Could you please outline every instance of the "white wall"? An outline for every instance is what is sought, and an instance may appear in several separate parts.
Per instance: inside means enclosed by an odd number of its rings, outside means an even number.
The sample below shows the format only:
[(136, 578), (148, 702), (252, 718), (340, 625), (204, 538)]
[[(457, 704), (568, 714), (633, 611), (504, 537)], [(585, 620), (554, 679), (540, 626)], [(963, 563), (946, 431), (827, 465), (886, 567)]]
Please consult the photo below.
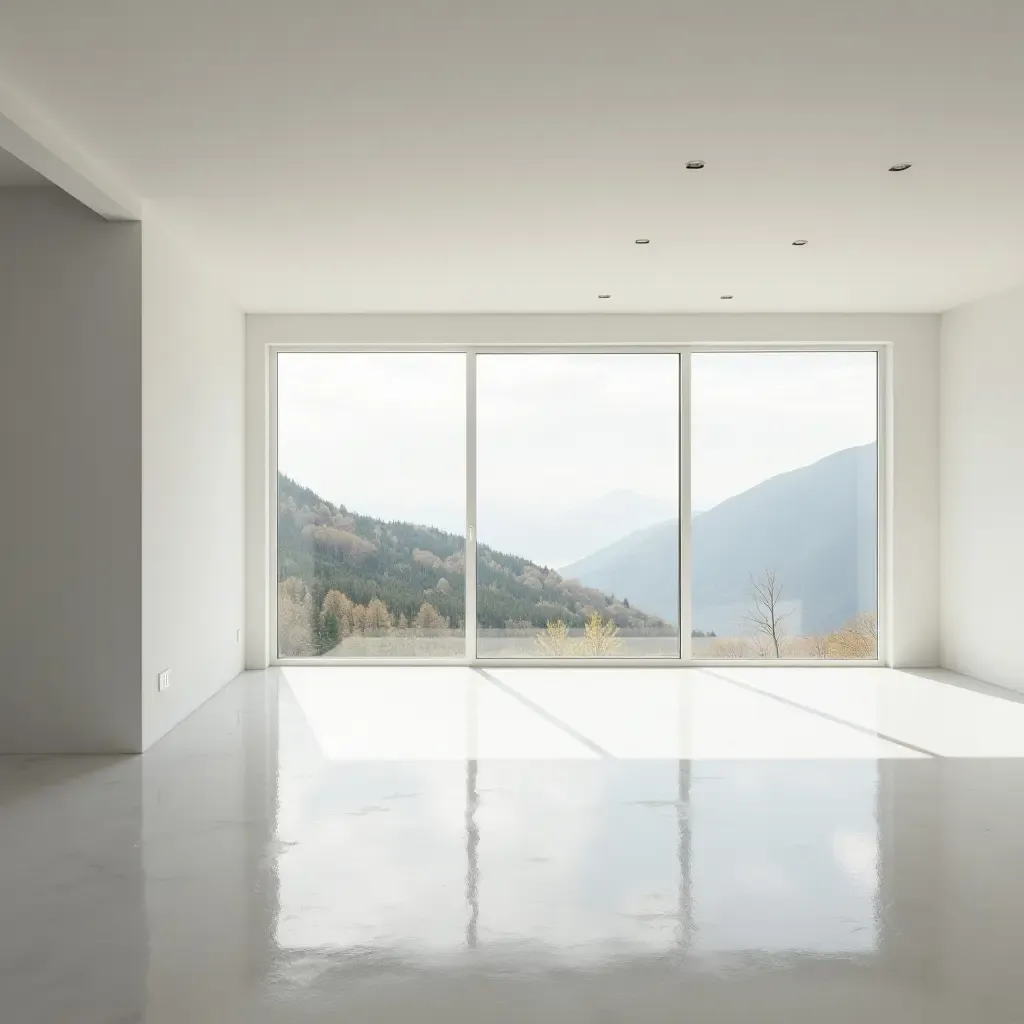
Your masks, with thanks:
[(138, 750), (141, 738), (139, 578), (141, 573), (140, 302), (140, 225), (108, 223), (55, 188), (0, 189), (0, 479), (4, 493), (0, 506), (0, 659), (0, 752), (112, 752)]
[(939, 412), (938, 317), (920, 317), (915, 326), (904, 321), (905, 331), (892, 333), (892, 385), (888, 396), (889, 520), (889, 628), (892, 639), (891, 664), (899, 668), (935, 668), (939, 662)]
[(1020, 635), (1024, 618), (1024, 414), (1024, 288), (954, 309), (943, 317), (941, 338), (941, 654), (944, 667), (1024, 692), (1024, 657), (1021, 653)]
[(269, 655), (268, 616), (270, 567), (267, 439), (268, 346), (288, 344), (315, 346), (359, 343), (369, 347), (414, 346), (419, 344), (484, 345), (551, 344), (624, 346), (648, 344), (781, 343), (799, 345), (854, 343), (888, 343), (890, 390), (887, 462), (890, 479), (887, 514), (890, 579), (888, 616), (891, 662), (898, 667), (935, 667), (939, 657), (938, 622), (938, 373), (939, 317), (927, 315), (602, 315), (433, 315), (411, 316), (359, 315), (249, 315), (246, 328), (247, 558), (246, 610), (248, 638), (245, 663), (251, 668), (265, 668)]
[[(244, 319), (241, 312), (184, 253), (162, 227), (147, 221), (142, 232), (142, 744), (143, 750), (170, 730), (241, 670), (243, 643), (235, 637), (244, 624)], [(158, 672), (171, 669), (172, 687), (161, 693), (156, 689)]]

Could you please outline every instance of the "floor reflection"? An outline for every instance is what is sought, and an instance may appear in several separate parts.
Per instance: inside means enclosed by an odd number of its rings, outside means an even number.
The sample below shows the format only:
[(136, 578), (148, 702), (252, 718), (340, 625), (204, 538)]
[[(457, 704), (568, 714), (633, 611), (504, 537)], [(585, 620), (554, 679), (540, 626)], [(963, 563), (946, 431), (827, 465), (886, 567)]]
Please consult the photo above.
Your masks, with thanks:
[(489, 760), (355, 763), (332, 760), (318, 753), (301, 708), (286, 692), (282, 697), (276, 871), (281, 899), (274, 944), (281, 950), (337, 951), (342, 962), (364, 965), (368, 950), (396, 962), (446, 960), (469, 949), (506, 957), (589, 964), (619, 957), (750, 953), (836, 956), (871, 953), (877, 946), (878, 852), (878, 772), (875, 760), (831, 761), (808, 773), (806, 762), (558, 760)]
[(466, 900), (468, 907), (468, 917), (466, 931), (466, 946), (472, 950), (477, 947), (480, 908), (479, 899), (479, 848), (480, 834), (476, 819), (476, 815), (479, 805), (479, 796), (477, 784), (478, 763), (474, 760), (466, 762)]
[[(1024, 1019), (1019, 965), (1024, 955), (1024, 891), (1018, 880), (1024, 851), (1024, 759), (1017, 756), (965, 757), (944, 717), (953, 756), (867, 756), (880, 748), (867, 733), (867, 700), (844, 675), (837, 694), (813, 691), (803, 673), (783, 695), (812, 705), (792, 731), (754, 744), (772, 757), (623, 757), (621, 750), (640, 751), (644, 723), (653, 721), (656, 754), (690, 730), (690, 745), (750, 752), (740, 739), (796, 719), (800, 710), (735, 686), (720, 697), (700, 681), (689, 706), (656, 683), (636, 698), (644, 712), (625, 722), (631, 696), (614, 694), (613, 677), (577, 676), (527, 695), (547, 713), (527, 723), (528, 707), (499, 690), (442, 680), (435, 716), (463, 757), (340, 758), (339, 751), (368, 749), (379, 720), (312, 721), (309, 713), (345, 713), (344, 704), (299, 699), (275, 672), (228, 686), (141, 760), (0, 759), (0, 961), (1, 1018), (14, 1024), (290, 1024), (296, 1020), (521, 1024), (696, 1021), (857, 1024), (1013, 1024)], [(827, 748), (855, 704), (864, 713), (842, 755), (811, 759), (809, 751)], [(405, 687), (427, 709), (433, 682), (408, 678)], [(574, 711), (571, 699), (590, 679), (601, 698)], [(558, 730), (558, 720), (593, 738), (600, 755)], [(986, 715), (1020, 706), (986, 694)], [(970, 704), (956, 693), (940, 695), (944, 708)]]
[(875, 817), (877, 774), (873, 762), (833, 763), (810, 779), (804, 769), (783, 763), (591, 762), (468, 762), (345, 766), (327, 762), (319, 776), (281, 776), (276, 872), (281, 886), (276, 941), (281, 949), (375, 950), (400, 960), (452, 955), (469, 948), (517, 956), (588, 962), (625, 955), (734, 952), (836, 954), (870, 953), (877, 945), (878, 833)]
[(770, 954), (799, 950), (821, 955), (872, 952), (877, 946), (876, 909), (878, 886), (877, 767), (875, 761), (825, 762), (812, 773), (784, 762), (703, 764), (695, 766), (693, 785), (693, 898), (697, 951), (757, 951)]

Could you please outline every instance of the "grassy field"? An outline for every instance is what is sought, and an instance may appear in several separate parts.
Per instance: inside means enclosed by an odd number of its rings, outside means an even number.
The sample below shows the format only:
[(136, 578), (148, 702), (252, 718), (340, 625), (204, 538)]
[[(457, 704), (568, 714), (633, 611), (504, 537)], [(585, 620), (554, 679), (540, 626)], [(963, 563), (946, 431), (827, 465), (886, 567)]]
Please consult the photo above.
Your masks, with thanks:
[[(465, 637), (461, 631), (433, 631), (428, 635), (421, 635), (412, 630), (403, 630), (380, 636), (350, 636), (324, 656), (336, 658), (464, 658), (466, 652)], [(537, 644), (543, 632), (535, 630), (480, 630), (477, 643), (478, 657), (489, 659), (531, 659), (553, 656)], [(673, 636), (621, 636), (621, 645), (603, 656), (616, 659), (674, 658), (678, 656), (678, 638)], [(701, 660), (734, 660), (742, 658), (760, 658), (755, 641), (750, 638), (722, 638), (694, 637), (692, 641), (693, 658)], [(874, 651), (852, 652), (838, 651), (824, 656), (814, 638), (787, 638), (783, 646), (783, 657), (792, 659), (829, 660), (839, 657), (874, 658)], [(582, 640), (582, 630), (570, 631), (570, 641)]]

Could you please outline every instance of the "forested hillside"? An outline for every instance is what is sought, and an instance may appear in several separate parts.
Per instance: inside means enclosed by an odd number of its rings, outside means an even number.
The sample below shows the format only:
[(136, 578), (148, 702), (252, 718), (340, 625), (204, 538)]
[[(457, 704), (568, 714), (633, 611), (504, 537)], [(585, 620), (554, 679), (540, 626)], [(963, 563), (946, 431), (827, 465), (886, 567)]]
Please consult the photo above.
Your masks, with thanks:
[[(326, 653), (351, 634), (377, 635), (413, 632), (428, 636), (465, 629), (465, 542), (463, 536), (405, 522), (387, 522), (347, 510), (281, 474), (278, 479), (278, 593), (280, 654), (287, 656)], [(478, 546), (477, 616), (481, 629), (544, 629), (548, 622), (559, 620), (571, 628), (582, 628), (595, 614), (623, 629), (672, 632), (663, 620), (525, 559)]]

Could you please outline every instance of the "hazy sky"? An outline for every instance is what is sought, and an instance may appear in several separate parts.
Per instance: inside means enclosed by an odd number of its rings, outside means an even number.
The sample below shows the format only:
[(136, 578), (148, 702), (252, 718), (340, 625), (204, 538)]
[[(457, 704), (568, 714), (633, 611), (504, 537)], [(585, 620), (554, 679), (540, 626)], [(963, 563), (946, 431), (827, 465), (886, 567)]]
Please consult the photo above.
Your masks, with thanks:
[(692, 507), (703, 510), (774, 475), (812, 463), (833, 452), (874, 441), (877, 433), (876, 353), (768, 353), (695, 353), (691, 359)]
[(677, 355), (547, 355), (480, 355), (477, 361), (477, 407), (478, 497), (482, 514), (489, 504), (528, 504), (536, 508), (580, 505), (616, 490), (632, 491), (676, 504), (678, 495), (679, 363)]
[[(529, 516), (538, 523), (615, 491), (630, 491), (674, 506), (678, 492), (678, 357), (674, 355), (520, 355), (478, 356), (478, 519), (483, 540), (487, 523)], [(282, 471), (333, 501), (371, 516), (428, 523), (461, 533), (465, 522), (465, 357), (460, 354), (283, 353), (278, 360), (279, 464)], [(876, 439), (874, 353), (719, 353), (692, 355), (692, 506), (701, 511), (778, 473), (805, 465), (833, 452)]]
[(292, 353), (279, 356), (278, 371), (279, 469), (334, 502), (369, 516), (435, 525), (461, 534), (465, 528), (465, 403), (466, 399), (465, 356), (458, 354), (382, 354)]

